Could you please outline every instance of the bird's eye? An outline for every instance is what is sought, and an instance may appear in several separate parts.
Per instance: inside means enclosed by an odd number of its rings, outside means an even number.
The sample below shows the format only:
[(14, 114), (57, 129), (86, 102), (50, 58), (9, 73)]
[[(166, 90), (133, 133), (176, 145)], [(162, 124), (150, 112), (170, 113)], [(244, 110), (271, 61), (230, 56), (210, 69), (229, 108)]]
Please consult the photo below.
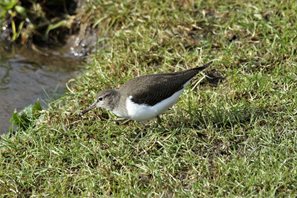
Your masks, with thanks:
[(102, 101), (103, 99), (104, 98), (100, 97), (99, 96), (98, 101)]

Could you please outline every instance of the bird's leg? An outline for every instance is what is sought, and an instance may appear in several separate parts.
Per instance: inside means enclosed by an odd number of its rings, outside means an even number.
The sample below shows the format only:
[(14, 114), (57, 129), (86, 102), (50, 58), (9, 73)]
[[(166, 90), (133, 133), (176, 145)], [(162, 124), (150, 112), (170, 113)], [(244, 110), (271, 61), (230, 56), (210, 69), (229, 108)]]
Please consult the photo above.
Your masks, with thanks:
[(157, 119), (156, 123), (158, 128), (160, 125), (161, 128), (165, 128), (162, 123), (162, 120), (160, 116), (158, 114)]
[(162, 120), (158, 114), (157, 119), (157, 124), (161, 124)]
[(124, 125), (131, 121), (131, 120), (123, 118), (117, 118), (113, 120), (119, 125), (122, 124), (120, 125)]

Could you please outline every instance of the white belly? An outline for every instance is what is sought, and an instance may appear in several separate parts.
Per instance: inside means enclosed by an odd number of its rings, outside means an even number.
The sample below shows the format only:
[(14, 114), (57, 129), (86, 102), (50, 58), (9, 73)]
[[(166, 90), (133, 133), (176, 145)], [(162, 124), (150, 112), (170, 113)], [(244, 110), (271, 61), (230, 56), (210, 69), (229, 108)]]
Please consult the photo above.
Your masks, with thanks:
[(138, 121), (143, 121), (151, 119), (164, 112), (165, 111), (177, 102), (178, 99), (183, 90), (183, 89), (174, 94), (168, 98), (158, 103), (153, 106), (151, 106), (143, 104), (140, 105), (135, 103), (131, 100), (133, 96), (129, 96), (126, 100), (126, 106), (128, 115), (130, 119)]

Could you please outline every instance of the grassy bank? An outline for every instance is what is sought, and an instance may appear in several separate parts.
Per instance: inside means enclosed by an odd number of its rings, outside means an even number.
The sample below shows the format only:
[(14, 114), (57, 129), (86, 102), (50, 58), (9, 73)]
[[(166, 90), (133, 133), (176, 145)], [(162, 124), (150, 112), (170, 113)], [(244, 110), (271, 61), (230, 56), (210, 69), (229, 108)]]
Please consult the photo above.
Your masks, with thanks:
[[(136, 196), (147, 195), (157, 197), (186, 196), (278, 196), (297, 195), (297, 140), (296, 131), (297, 103), (296, 98), (297, 86), (296, 47), (297, 7), (294, 1), (279, 2), (240, 1), (174, 1), (162, 1), (128, 1), (109, 4), (94, 1), (90, 11), (94, 17), (93, 22), (101, 28), (97, 50), (82, 75), (68, 84), (69, 90), (62, 98), (50, 104), (50, 108), (44, 111), (36, 124), (25, 131), (19, 130), (16, 135), (2, 137), (0, 143), (0, 194), (9, 196), (26, 195), (93, 196), (97, 195), (110, 196)], [(114, 120), (114, 116), (104, 111), (97, 110), (82, 118), (76, 115), (91, 103), (99, 90), (116, 86), (137, 75), (181, 70), (199, 65), (214, 60), (208, 75), (224, 75), (224, 80), (216, 85), (202, 75), (198, 75), (182, 96), (178, 104), (162, 116), (163, 126), (156, 126), (152, 121), (150, 127), (143, 128), (139, 123), (118, 124)]]

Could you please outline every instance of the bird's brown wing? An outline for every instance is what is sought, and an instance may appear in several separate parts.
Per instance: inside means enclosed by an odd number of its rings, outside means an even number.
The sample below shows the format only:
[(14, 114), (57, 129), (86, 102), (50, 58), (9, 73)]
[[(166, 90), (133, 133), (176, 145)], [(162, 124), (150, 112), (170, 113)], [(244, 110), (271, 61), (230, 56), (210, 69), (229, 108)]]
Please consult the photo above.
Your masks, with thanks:
[(119, 89), (128, 96), (132, 96), (132, 101), (136, 103), (141, 104), (154, 105), (163, 100), (171, 96), (178, 91), (184, 88), (185, 83), (186, 83), (198, 73), (209, 66), (212, 62), (207, 63), (202, 66), (180, 72), (161, 74), (155, 74), (143, 76), (138, 77), (129, 81), (125, 84)]
[(184, 79), (177, 78), (173, 75), (163, 76), (165, 75), (151, 75), (147, 76), (142, 76), (132, 80), (126, 83), (123, 87), (123, 89), (129, 90), (127, 91), (132, 97), (132, 101), (136, 103), (141, 104), (154, 105), (163, 100), (171, 96), (178, 91), (182, 89), (183, 89), (184, 85), (189, 79)]

